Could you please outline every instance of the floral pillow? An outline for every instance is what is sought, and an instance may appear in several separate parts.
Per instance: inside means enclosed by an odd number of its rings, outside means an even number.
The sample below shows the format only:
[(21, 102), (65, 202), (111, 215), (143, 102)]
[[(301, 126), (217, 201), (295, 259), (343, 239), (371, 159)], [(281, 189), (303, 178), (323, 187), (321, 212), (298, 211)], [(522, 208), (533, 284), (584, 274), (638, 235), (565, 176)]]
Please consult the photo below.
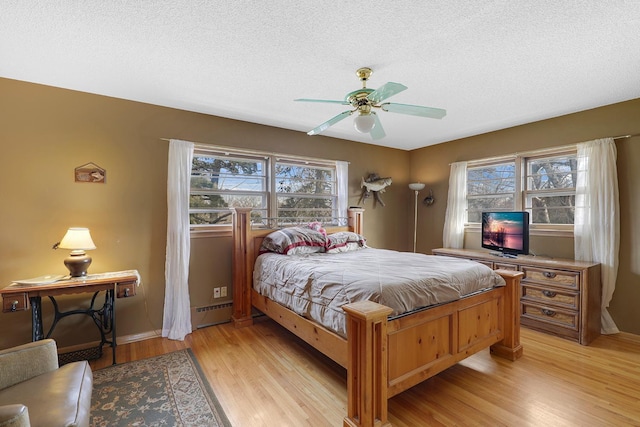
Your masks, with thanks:
[(344, 231), (346, 232), (339, 232), (331, 234), (327, 237), (327, 244), (326, 253), (336, 253), (357, 250), (367, 247), (366, 244), (366, 239), (362, 235), (352, 232)]
[(260, 253), (271, 252), (289, 255), (322, 252), (324, 252), (327, 242), (326, 235), (316, 230), (306, 227), (288, 227), (273, 232), (266, 236), (261, 245)]

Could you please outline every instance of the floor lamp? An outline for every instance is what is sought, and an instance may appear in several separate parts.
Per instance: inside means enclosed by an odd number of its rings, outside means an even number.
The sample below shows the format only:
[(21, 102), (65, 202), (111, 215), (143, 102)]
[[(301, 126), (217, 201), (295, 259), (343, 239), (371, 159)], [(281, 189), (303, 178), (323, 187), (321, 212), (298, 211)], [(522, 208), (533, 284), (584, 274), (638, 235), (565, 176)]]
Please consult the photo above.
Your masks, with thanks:
[(414, 210), (414, 227), (413, 252), (416, 253), (417, 231), (417, 217), (418, 203), (417, 205), (418, 194), (423, 188), (424, 190), (425, 184), (423, 183), (410, 183), (409, 188), (414, 191), (415, 195)]

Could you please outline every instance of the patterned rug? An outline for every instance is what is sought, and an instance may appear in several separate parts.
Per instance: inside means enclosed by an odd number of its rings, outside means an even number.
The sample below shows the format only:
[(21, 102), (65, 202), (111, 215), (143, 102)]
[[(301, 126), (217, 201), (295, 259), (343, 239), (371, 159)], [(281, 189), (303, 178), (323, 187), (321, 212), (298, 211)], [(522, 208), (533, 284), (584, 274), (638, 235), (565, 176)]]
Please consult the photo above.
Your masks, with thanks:
[(186, 349), (155, 357), (113, 366), (94, 371), (94, 383), (91, 413), (91, 425), (97, 427), (130, 426), (204, 426), (227, 427), (231, 426), (191, 350)]

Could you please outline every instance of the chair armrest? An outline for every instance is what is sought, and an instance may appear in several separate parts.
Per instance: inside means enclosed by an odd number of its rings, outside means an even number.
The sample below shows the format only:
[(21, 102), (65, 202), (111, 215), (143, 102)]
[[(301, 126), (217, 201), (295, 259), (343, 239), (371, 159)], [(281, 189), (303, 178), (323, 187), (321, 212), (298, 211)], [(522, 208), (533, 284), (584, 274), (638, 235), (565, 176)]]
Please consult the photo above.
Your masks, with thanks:
[(29, 427), (30, 423), (28, 411), (27, 407), (21, 404), (12, 404), (10, 405), (6, 405), (0, 406), (0, 427)]
[(55, 342), (52, 338), (33, 342), (4, 350), (0, 350), (0, 390), (1, 390), (44, 373), (52, 371), (58, 368), (58, 360), (57, 347)]

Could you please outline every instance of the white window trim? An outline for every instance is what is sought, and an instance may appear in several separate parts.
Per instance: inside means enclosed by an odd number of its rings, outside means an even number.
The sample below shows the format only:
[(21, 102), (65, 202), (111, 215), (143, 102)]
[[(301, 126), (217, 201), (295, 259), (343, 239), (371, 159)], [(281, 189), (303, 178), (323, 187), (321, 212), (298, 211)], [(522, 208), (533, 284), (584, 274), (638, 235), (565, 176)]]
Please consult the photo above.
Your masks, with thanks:
[[(471, 168), (485, 166), (514, 161), (519, 165), (516, 169), (516, 174), (515, 178), (516, 182), (515, 201), (515, 210), (524, 210), (524, 199), (526, 195), (524, 179), (524, 168), (525, 158), (530, 159), (540, 158), (550, 156), (560, 156), (564, 154), (577, 154), (577, 144), (573, 144), (563, 146), (516, 153), (482, 159), (471, 160), (467, 162), (467, 168)], [(530, 224), (530, 235), (537, 236), (574, 237), (574, 228), (573, 224)], [(481, 229), (481, 223), (465, 223), (464, 231), (472, 233), (480, 233)]]
[[(268, 211), (271, 211), (271, 207), (277, 205), (277, 194), (271, 187), (271, 178), (275, 173), (275, 163), (281, 161), (288, 161), (304, 163), (317, 166), (328, 166), (336, 168), (336, 179), (339, 180), (338, 173), (338, 160), (323, 159), (285, 154), (268, 152), (230, 147), (201, 144), (195, 144), (194, 149), (194, 156), (201, 154), (214, 154), (231, 156), (236, 155), (241, 155), (255, 157), (262, 157), (269, 160), (268, 165), (269, 170), (267, 186), (268, 198)], [(190, 232), (191, 238), (232, 237), (232, 228), (229, 224), (228, 226), (208, 226), (190, 227)], [(338, 208), (340, 208), (340, 191), (338, 190), (336, 194), (338, 198)], [(338, 189), (341, 182), (337, 182)], [(346, 206), (347, 202), (345, 199), (344, 203)]]

